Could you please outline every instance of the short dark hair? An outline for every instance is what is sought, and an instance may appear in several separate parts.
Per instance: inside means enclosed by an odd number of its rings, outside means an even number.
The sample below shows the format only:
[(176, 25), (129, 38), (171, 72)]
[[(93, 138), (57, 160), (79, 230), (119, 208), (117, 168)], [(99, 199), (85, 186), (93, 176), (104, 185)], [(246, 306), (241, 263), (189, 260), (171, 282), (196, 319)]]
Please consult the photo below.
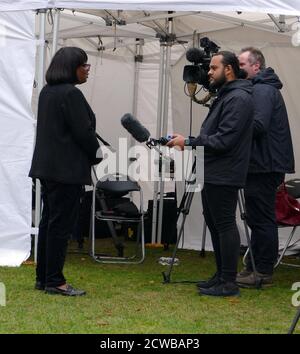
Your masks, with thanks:
[(78, 80), (77, 78), (76, 71), (78, 67), (86, 63), (88, 58), (86, 52), (80, 48), (76, 47), (64, 47), (59, 49), (54, 56), (46, 73), (46, 82), (50, 85), (54, 85), (64, 83), (76, 84)]
[(221, 61), (224, 66), (230, 65), (231, 66), (235, 76), (238, 78), (239, 76), (240, 69), (239, 65), (239, 61), (235, 53), (228, 51), (218, 51), (214, 56), (220, 55), (222, 56), (222, 60)]
[(266, 66), (265, 58), (262, 52), (258, 49), (250, 46), (251, 47), (246, 47), (242, 49), (241, 49), (240, 53), (248, 52), (250, 53), (249, 58), (250, 65), (251, 64), (255, 64), (258, 62), (260, 65), (260, 69), (263, 70), (267, 67)]

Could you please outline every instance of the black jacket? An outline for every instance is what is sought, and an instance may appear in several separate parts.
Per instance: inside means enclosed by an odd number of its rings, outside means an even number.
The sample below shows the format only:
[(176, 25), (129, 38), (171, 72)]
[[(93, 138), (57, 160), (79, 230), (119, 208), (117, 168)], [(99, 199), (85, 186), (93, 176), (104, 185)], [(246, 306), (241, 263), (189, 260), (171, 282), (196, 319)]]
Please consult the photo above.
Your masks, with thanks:
[(268, 68), (258, 73), (252, 80), (253, 85), (254, 121), (253, 142), (249, 168), (249, 173), (264, 173), (269, 172), (294, 173), (294, 158), (292, 142), (288, 119), (287, 112), (283, 98), (279, 90), (282, 88), (282, 84), (278, 77), (274, 72), (272, 68)]
[(60, 84), (51, 86), (47, 85), (43, 88), (39, 96), (36, 143), (31, 168), (29, 175), (31, 177), (69, 184), (91, 184), (91, 165), (101, 161), (95, 157), (99, 146), (95, 133), (95, 116), (81, 91), (71, 84)]
[(204, 146), (204, 175), (205, 183), (210, 183), (220, 185), (228, 185), (242, 187), (245, 183), (248, 169), (252, 136), (253, 120), (253, 103), (251, 95), (252, 91), (252, 84), (246, 80), (234, 80), (224, 85), (220, 90), (210, 109), (209, 113), (202, 125), (199, 136), (192, 140), (192, 146)]

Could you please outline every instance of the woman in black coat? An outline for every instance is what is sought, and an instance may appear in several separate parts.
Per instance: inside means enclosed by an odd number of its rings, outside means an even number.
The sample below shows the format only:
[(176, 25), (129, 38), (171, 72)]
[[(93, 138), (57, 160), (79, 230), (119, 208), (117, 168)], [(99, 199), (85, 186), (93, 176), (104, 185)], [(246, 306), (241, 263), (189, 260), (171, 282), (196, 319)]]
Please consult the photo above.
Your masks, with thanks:
[(63, 47), (54, 55), (46, 74), (47, 85), (42, 89), (39, 97), (38, 110), (36, 143), (29, 177), (40, 179), (42, 187), (43, 210), (39, 227), (36, 278), (36, 289), (43, 290), (47, 293), (73, 296), (84, 295), (86, 291), (75, 289), (67, 283), (63, 274), (63, 270), (68, 242), (77, 216), (82, 185), (91, 184), (91, 166), (101, 161), (96, 157), (99, 146), (95, 132), (96, 121), (95, 116), (81, 91), (74, 86), (87, 81), (90, 66), (87, 62), (87, 55), (82, 49), (74, 47)]

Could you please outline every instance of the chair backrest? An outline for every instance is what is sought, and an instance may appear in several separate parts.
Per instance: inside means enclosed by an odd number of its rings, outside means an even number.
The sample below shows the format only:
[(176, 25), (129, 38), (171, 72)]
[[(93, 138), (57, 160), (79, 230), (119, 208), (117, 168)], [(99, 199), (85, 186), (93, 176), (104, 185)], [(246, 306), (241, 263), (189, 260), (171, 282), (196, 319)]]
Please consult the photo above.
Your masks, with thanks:
[(293, 197), (288, 193), (285, 183), (282, 183), (278, 189), (276, 196), (276, 201), (275, 205), (276, 217), (277, 224), (282, 225), (296, 226), (300, 225), (300, 203)]
[(293, 197), (297, 199), (298, 198), (300, 198), (300, 179), (298, 178), (294, 178), (296, 179), (292, 179), (285, 182), (286, 188), (288, 193)]

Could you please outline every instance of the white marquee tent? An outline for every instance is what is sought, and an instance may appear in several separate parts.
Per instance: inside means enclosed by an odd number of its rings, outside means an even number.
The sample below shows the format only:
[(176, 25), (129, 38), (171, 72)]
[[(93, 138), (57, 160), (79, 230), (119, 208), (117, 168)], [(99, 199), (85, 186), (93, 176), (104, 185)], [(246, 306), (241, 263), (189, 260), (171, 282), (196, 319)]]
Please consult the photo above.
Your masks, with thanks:
[[(263, 49), (269, 66), (273, 66), (285, 85), (283, 91), (289, 113), (295, 151), (296, 163), (300, 156), (300, 146), (296, 135), (300, 127), (297, 91), (299, 72), (299, 48), (293, 46), (291, 41), (300, 13), (300, 1), (142, 1), (43, 1), (4, 1), (0, 2), (0, 44), (2, 48), (0, 59), (0, 73), (2, 88), (0, 95), (1, 138), (0, 165), (0, 265), (18, 265), (27, 258), (30, 252), (31, 216), (31, 181), (27, 176), (31, 160), (34, 141), (35, 119), (31, 106), (32, 100), (35, 113), (36, 94), (42, 85), (44, 54), (46, 48), (45, 62), (49, 60), (53, 47), (65, 45), (75, 45), (84, 48), (88, 53), (92, 67), (90, 81), (82, 88), (97, 117), (97, 129), (105, 139), (116, 145), (118, 135), (127, 136), (118, 121), (125, 112), (133, 112), (148, 128), (154, 138), (169, 132), (181, 132), (188, 135), (190, 108), (190, 101), (183, 91), (182, 70), (186, 63), (185, 50), (200, 36), (207, 36), (222, 48), (235, 51), (246, 45), (254, 45)], [(196, 197), (186, 224), (184, 248), (200, 249), (202, 224), (199, 197)], [(193, 133), (197, 134), (200, 125), (208, 109), (193, 104)], [(170, 46), (160, 46), (160, 39), (171, 33), (176, 34)], [(152, 198), (152, 187), (149, 183), (144, 185), (148, 198)], [(143, 62), (135, 62), (135, 56), (142, 47)], [(46, 46), (43, 39), (44, 35), (43, 19), (47, 19), (46, 34)], [(169, 58), (171, 66), (163, 71), (159, 68), (165, 66)], [(159, 131), (156, 124), (160, 117), (162, 126)], [(36, 90), (32, 90), (34, 78), (38, 85)], [(58, 28), (58, 41), (54, 34)], [(55, 11), (56, 7), (65, 11)], [(162, 78), (166, 84), (160, 85)], [(166, 89), (170, 82), (170, 92)]]

